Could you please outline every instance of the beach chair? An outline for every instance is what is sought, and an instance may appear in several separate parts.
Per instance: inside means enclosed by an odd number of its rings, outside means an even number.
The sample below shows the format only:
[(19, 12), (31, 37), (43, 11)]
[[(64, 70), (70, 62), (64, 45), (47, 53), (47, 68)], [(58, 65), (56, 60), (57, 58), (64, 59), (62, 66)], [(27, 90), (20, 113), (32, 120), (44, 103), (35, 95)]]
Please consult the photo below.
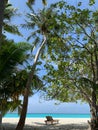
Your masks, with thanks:
[(46, 119), (45, 121), (46, 125), (49, 123), (54, 124), (55, 123), (59, 123), (59, 120), (55, 120), (51, 117), (53, 116), (46, 116), (47, 121)]

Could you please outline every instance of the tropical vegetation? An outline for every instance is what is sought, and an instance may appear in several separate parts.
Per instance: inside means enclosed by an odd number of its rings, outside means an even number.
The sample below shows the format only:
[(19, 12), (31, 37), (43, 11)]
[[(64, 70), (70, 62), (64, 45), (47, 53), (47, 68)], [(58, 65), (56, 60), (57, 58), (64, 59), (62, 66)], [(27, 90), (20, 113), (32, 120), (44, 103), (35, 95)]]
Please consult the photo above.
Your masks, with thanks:
[[(40, 89), (45, 90), (46, 99), (54, 99), (58, 100), (62, 102), (74, 102), (80, 100), (88, 103), (90, 107), (91, 117), (91, 121), (88, 122), (90, 126), (91, 130), (94, 130), (98, 128), (98, 116), (97, 118), (98, 110), (98, 99), (97, 101), (98, 93), (97, 95), (98, 89), (98, 47), (97, 43), (98, 39), (98, 16), (97, 18), (98, 11), (94, 10), (94, 11), (87, 8), (81, 8), (82, 1), (78, 3), (77, 7), (70, 5), (63, 1), (53, 4), (48, 8), (46, 7), (38, 12), (35, 12), (31, 5), (34, 4), (35, 0), (28, 0), (27, 4), (30, 10), (30, 13), (28, 12), (25, 22), (27, 22), (21, 26), (24, 27), (30, 31), (30, 35), (27, 40), (32, 40), (32, 45), (24, 43), (20, 43), (16, 44), (13, 40), (8, 40), (6, 37), (7, 32), (8, 32), (22, 36), (18, 30), (17, 26), (10, 23), (11, 17), (15, 14), (15, 10), (12, 5), (7, 3), (8, 1), (1, 0), (0, 7), (0, 51), (0, 99), (1, 103), (0, 108), (1, 114), (4, 114), (7, 110), (16, 108), (16, 107), (21, 105), (19, 98), (20, 94), (24, 97), (22, 106), (21, 106), (20, 119), (17, 125), (16, 130), (22, 130), (24, 126), (26, 117), (28, 102), (28, 97), (32, 94), (34, 94), (34, 90), (38, 90)], [(37, 66), (43, 65), (47, 73), (43, 77), (44, 84), (46, 82), (46, 90), (43, 86), (42, 80), (36, 74)], [(29, 60), (27, 51), (29, 48), (31, 51), (32, 65), (28, 65), (25, 61)], [(90, 5), (94, 4), (94, 0), (90, 0)], [(46, 1), (42, 0), (45, 5), (46, 5)], [(21, 63), (21, 69), (18, 68)], [(24, 63), (27, 66), (24, 69)], [(6, 106), (6, 109), (4, 110), (3, 106)], [(36, 48), (36, 52), (35, 52), (34, 48)], [(33, 49), (34, 52), (32, 56)]]
[(47, 94), (48, 94), (47, 98), (55, 99), (60, 101), (63, 102), (74, 102), (78, 100), (80, 100), (88, 103), (90, 107), (91, 117), (91, 121), (87, 123), (89, 123), (90, 124), (91, 130), (94, 130), (98, 128), (98, 115), (97, 117), (98, 109), (98, 93), (97, 95), (98, 89), (98, 45), (97, 41), (98, 35), (98, 26), (97, 22), (98, 18), (97, 15), (98, 11), (89, 10), (88, 8), (82, 9), (81, 6), (81, 1), (78, 5), (78, 7), (68, 5), (66, 2), (60, 2), (56, 4), (54, 4), (50, 7), (58, 14), (55, 17), (56, 21), (54, 22), (53, 27), (57, 26), (58, 27), (53, 29), (55, 29), (55, 33), (52, 34), (53, 37), (48, 40), (48, 42), (50, 46), (50, 52), (54, 52), (52, 54), (48, 52), (46, 56), (47, 58), (46, 62), (45, 67), (47, 70), (47, 75), (49, 76), (44, 76), (44, 78), (49, 85), (48, 84)]

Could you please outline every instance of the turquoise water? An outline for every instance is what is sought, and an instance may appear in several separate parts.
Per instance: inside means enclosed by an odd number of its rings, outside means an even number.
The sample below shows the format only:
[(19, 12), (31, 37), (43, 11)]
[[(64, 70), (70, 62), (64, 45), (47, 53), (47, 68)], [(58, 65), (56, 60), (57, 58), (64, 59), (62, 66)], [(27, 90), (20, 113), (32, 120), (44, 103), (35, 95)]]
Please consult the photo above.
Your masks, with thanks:
[[(27, 118), (46, 118), (44, 117), (48, 115), (53, 117), (56, 118), (90, 118), (90, 114), (65, 114), (61, 113), (63, 114), (54, 113), (50, 114), (51, 113), (28, 113), (27, 116)], [(19, 115), (16, 113), (9, 113), (7, 114), (3, 117), (10, 118), (19, 118)]]

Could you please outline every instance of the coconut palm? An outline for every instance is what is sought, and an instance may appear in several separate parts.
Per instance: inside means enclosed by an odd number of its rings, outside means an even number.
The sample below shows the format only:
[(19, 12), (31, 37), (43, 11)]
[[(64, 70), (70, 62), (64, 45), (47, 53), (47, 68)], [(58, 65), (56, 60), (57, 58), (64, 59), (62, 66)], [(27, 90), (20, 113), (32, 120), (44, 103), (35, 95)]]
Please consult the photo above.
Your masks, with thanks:
[[(21, 101), (19, 99), (20, 95), (23, 95), (24, 97), (24, 92), (25, 86), (28, 76), (29, 70), (27, 69), (22, 70), (18, 69), (18, 65), (22, 63), (28, 58), (28, 55), (25, 53), (27, 49), (31, 49), (29, 48), (32, 47), (27, 44), (26, 46), (26, 43), (13, 44), (13, 41), (8, 41), (10, 42), (5, 41), (5, 43), (1, 43), (4, 45), (1, 47), (0, 56), (0, 89), (0, 110), (2, 113), (3, 116), (8, 110), (14, 110), (16, 107), (21, 106)], [(36, 90), (42, 89), (42, 82), (37, 75), (34, 75), (29, 91), (28, 96), (32, 95), (34, 92)], [(11, 100), (9, 103), (9, 99)], [(32, 91), (33, 89), (34, 91)], [(30, 69), (30, 66), (29, 67)]]
[[(3, 28), (4, 16), (6, 4), (8, 1), (6, 0), (1, 0), (0, 5), (0, 41), (1, 41), (4, 42), (4, 41), (2, 41), (2, 36), (4, 36), (2, 34), (4, 33), (2, 32)], [(5, 23), (5, 26), (4, 26), (6, 30), (10, 32), (13, 31), (13, 28), (12, 30), (11, 25), (9, 29), (8, 27)], [(29, 79), (31, 79), (29, 78), (33, 76), (29, 76), (28, 80)], [(15, 31), (17, 32), (17, 29), (14, 30)], [(1, 46), (1, 44), (3, 43), (0, 43), (0, 48)], [(30, 80), (30, 84), (31, 84), (31, 80)], [(37, 52), (40, 52), (40, 48), (39, 51)], [(32, 75), (32, 73), (30, 74)], [(1, 123), (1, 119), (0, 121)], [(44, 0), (43, 1), (44, 3)], [(30, 1), (29, 2), (30, 4)], [(44, 39), (44, 41), (45, 41), (45, 40)], [(44, 43), (44, 42), (43, 41), (43, 43)], [(38, 58), (38, 55), (37, 56)], [(36, 58), (35, 57), (35, 59), (36, 59)], [(36, 62), (35, 61), (35, 63), (36, 63)], [(27, 86), (28, 86), (28, 85), (27, 84)], [(30, 86), (30, 85), (29, 84), (29, 86)], [(27, 97), (28, 97), (28, 96), (27, 95)]]
[[(27, 20), (25, 25), (23, 25), (23, 27), (28, 28), (32, 30), (31, 34), (28, 38), (28, 40), (32, 38), (32, 37), (34, 38), (33, 41), (33, 48), (34, 46), (36, 47), (37, 45), (38, 50), (35, 56), (35, 58), (31, 69), (29, 74), (25, 89), (24, 97), (23, 101), (23, 105), (21, 114), (20, 119), (16, 128), (16, 130), (23, 130), (23, 129), (25, 122), (26, 115), (27, 111), (28, 99), (28, 95), (29, 91), (32, 81), (33, 78), (34, 80), (34, 75), (35, 71), (39, 56), (41, 53), (44, 46), (46, 42), (46, 38), (48, 31), (47, 25), (50, 20), (48, 16), (48, 14), (49, 16), (51, 12), (49, 9), (47, 12), (44, 10), (43, 10), (37, 14), (33, 12), (35, 11), (32, 9), (33, 8), (29, 6), (32, 11), (31, 13), (27, 15), (28, 19), (29, 20)], [(42, 37), (39, 37), (39, 33), (40, 35)]]
[[(3, 40), (2, 43), (4, 45), (1, 45), (0, 52), (0, 110), (1, 114), (2, 114), (4, 109), (3, 106), (6, 106), (4, 105), (3, 104), (7, 102), (10, 97), (11, 99), (11, 94), (15, 92), (13, 91), (12, 91), (14, 86), (9, 86), (8, 83), (10, 82), (10, 78), (15, 74), (15, 71), (18, 71), (18, 65), (23, 63), (27, 58), (26, 50), (30, 48), (30, 46), (28, 44), (24, 43), (15, 44), (13, 41)], [(2, 122), (2, 115), (1, 116), (1, 124)], [(4, 107), (6, 108), (8, 107)]]
[[(21, 94), (23, 97), (24, 93), (25, 85), (28, 77), (28, 73), (30, 73), (26, 70), (28, 69), (22, 69), (24, 70), (14, 71), (14, 75), (13, 73), (9, 78), (9, 82), (8, 80), (2, 84), (2, 88), (0, 89), (1, 91), (0, 90), (0, 95), (2, 95), (2, 100), (1, 98), (2, 105), (2, 109), (0, 106), (0, 110), (3, 109), (2, 114), (4, 115), (8, 110), (12, 111), (16, 109), (18, 106), (19, 111), (21, 110), (22, 102), (20, 99)], [(43, 89), (43, 84), (39, 77), (36, 75), (34, 75), (34, 80), (33, 78), (32, 83), (30, 87), (29, 96), (31, 96), (35, 93), (33, 92)], [(11, 99), (10, 100), (10, 101), (7, 100)]]
[(37, 48), (37, 53), (36, 51), (35, 57), (33, 61), (33, 64), (29, 74), (25, 89), (25, 92), (23, 101), (23, 105), (21, 114), (20, 119), (16, 128), (16, 130), (23, 130), (23, 129), (25, 122), (26, 115), (28, 102), (28, 92), (30, 88), (31, 83), (34, 75), (39, 58), (39, 56), (45, 51), (43, 50), (47, 50), (48, 48), (46, 49), (44, 48), (49, 46), (47, 41), (48, 39), (48, 35), (50, 39), (51, 35), (53, 38), (52, 34), (54, 30), (53, 31), (54, 26), (51, 26), (54, 24), (51, 22), (56, 22), (55, 18), (54, 20), (54, 15), (56, 15), (55, 12), (53, 14), (52, 8), (46, 9), (45, 8), (37, 13), (35, 13), (32, 7), (33, 6), (29, 6), (31, 10), (31, 13), (27, 14), (27, 18), (26, 22), (27, 23), (22, 26), (25, 27), (25, 28), (30, 30), (30, 35), (27, 40), (32, 39), (32, 46), (36, 48)]
[[(9, 17), (10, 15), (8, 15), (9, 16), (5, 15), (6, 13), (9, 12), (9, 9), (5, 10), (6, 7), (7, 7), (8, 0), (2, 0), (0, 1), (0, 51), (1, 51), (1, 45), (2, 45), (2, 43), (4, 43), (6, 41), (4, 40), (5, 36), (3, 34), (4, 29), (6, 29), (6, 31), (8, 31), (8, 29), (7, 29), (9, 26), (7, 26), (8, 24), (7, 23), (8, 21), (7, 19), (9, 18), (10, 21), (10, 17)], [(1, 124), (2, 124), (2, 113), (0, 113), (0, 130), (2, 130), (2, 125)], [(17, 29), (13, 29), (14, 31), (17, 30), (16, 32), (18, 33), (18, 30)], [(6, 19), (4, 23), (4, 18), (5, 16), (8, 16), (5, 18)], [(1, 63), (1, 59), (0, 59), (0, 63)], [(1, 87), (1, 84), (0, 84), (0, 87)], [(6, 26), (3, 26), (6, 25)], [(7, 22), (6, 21), (7, 20)], [(11, 12), (11, 11), (10, 12)], [(5, 16), (4, 15), (5, 15)], [(10, 30), (11, 30), (11, 29)], [(11, 31), (10, 31), (11, 32)]]

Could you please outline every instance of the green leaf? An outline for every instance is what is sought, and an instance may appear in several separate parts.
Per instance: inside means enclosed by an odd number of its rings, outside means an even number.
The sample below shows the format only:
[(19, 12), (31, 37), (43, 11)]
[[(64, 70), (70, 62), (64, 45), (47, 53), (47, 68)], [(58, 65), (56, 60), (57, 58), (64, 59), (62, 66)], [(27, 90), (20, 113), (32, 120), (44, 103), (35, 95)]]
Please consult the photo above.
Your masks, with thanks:
[(46, 5), (47, 5), (47, 4), (46, 0), (42, 0), (43, 4)]
[(78, 6), (81, 6), (82, 2), (80, 2), (79, 1)]
[(94, 5), (95, 4), (95, 0), (89, 0), (89, 5)]

